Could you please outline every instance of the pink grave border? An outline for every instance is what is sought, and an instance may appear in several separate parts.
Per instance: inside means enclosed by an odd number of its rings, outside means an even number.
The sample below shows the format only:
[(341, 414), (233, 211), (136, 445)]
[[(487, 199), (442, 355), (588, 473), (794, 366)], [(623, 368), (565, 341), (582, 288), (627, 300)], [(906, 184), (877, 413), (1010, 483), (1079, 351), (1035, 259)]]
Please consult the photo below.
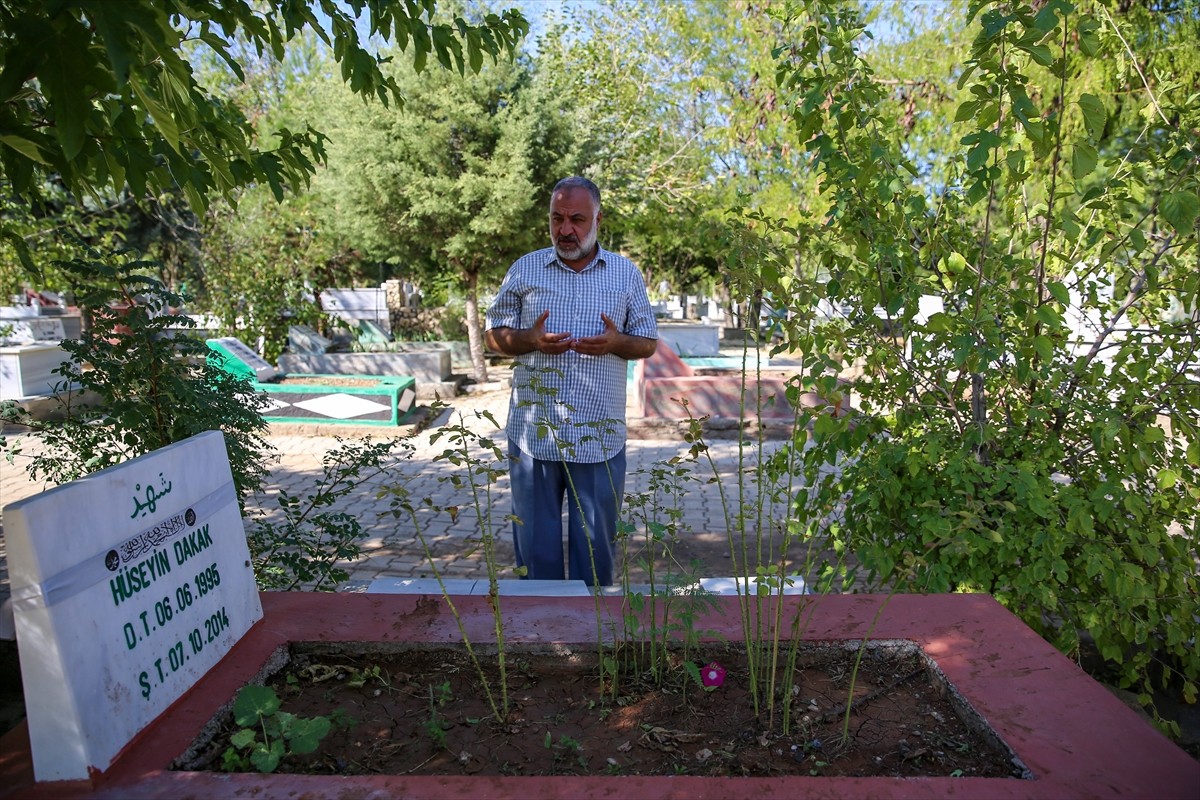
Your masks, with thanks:
[[(700, 798), (736, 796), (757, 798), (904, 798), (961, 796), (982, 798), (1195, 798), (1200, 796), (1200, 765), (986, 595), (847, 595), (786, 598), (793, 610), (808, 602), (805, 640), (832, 642), (862, 640), (879, 614), (870, 638), (911, 640), (919, 646), (1032, 773), (1034, 780), (971, 778), (889, 778), (513, 777), (300, 776), (173, 772), (166, 769), (237, 689), (259, 672), (276, 651), (291, 641), (457, 643), (459, 634), (444, 602), (437, 596), (357, 594), (264, 593), (262, 599), (265, 616), (208, 675), (125, 748), (111, 768), (91, 781), (34, 784), (25, 726), (0, 739), (0, 798), (256, 798), (490, 798)], [(592, 598), (513, 597), (502, 600), (509, 642), (585, 644), (595, 635), (595, 607)], [(474, 642), (489, 642), (493, 623), (485, 597), (456, 597), (455, 603)], [(739, 642), (737, 597), (723, 597), (718, 612), (698, 621), (698, 628), (722, 631), (726, 639)], [(620, 615), (620, 597), (601, 599), (609, 614)]]

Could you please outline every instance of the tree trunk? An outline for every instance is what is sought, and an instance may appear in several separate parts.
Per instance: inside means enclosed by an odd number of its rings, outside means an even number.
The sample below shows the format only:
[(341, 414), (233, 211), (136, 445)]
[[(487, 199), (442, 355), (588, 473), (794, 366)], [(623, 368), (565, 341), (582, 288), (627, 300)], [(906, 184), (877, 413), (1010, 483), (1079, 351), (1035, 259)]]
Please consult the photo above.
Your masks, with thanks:
[(479, 311), (477, 293), (478, 273), (474, 271), (465, 271), (466, 293), (465, 305), (466, 323), (471, 360), (474, 370), (474, 380), (478, 383), (484, 383), (488, 381), (487, 363), (484, 357), (483, 333)]

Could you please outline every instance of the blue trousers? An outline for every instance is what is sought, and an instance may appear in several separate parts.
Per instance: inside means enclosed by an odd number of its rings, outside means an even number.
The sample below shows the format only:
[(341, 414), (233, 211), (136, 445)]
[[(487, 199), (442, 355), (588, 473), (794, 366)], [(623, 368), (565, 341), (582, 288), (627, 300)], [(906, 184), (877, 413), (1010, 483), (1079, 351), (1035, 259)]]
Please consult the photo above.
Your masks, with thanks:
[[(624, 491), (626, 460), (624, 449), (607, 461), (591, 464), (572, 463), (534, 459), (509, 441), (510, 474), (514, 512), (513, 532), (517, 567), (527, 567), (526, 578), (544, 580), (582, 580), (588, 585), (612, 586), (615, 558), (615, 537)], [(564, 497), (567, 505), (567, 544), (569, 576), (565, 572), (562, 536), (562, 516)]]

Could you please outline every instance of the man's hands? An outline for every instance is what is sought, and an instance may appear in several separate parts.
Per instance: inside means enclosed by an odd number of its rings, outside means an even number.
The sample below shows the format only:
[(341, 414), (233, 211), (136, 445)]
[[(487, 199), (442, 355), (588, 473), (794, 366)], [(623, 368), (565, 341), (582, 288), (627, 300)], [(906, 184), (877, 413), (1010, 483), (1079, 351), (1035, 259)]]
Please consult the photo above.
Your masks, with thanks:
[(551, 355), (561, 354), (570, 349), (573, 342), (570, 332), (558, 333), (547, 333), (545, 328), (549, 315), (548, 309), (540, 315), (531, 328), (523, 329), (505, 327), (490, 329), (485, 332), (485, 343), (493, 350), (508, 356), (517, 356), (537, 351)]
[(487, 345), (493, 350), (511, 356), (522, 355), (536, 350), (549, 355), (557, 355), (573, 349), (582, 355), (601, 356), (611, 353), (629, 360), (649, 357), (654, 353), (657, 340), (623, 334), (613, 321), (602, 313), (603, 333), (595, 336), (572, 339), (570, 333), (547, 333), (545, 329), (549, 314), (548, 309), (540, 315), (532, 327), (527, 329), (495, 328), (486, 332)]
[(560, 354), (572, 348), (574, 340), (572, 340), (570, 332), (558, 333), (547, 333), (544, 328), (549, 316), (548, 309), (539, 317), (532, 328), (527, 331), (530, 340), (531, 348), (550, 355)]
[(622, 335), (619, 329), (605, 314), (601, 313), (601, 319), (604, 325), (604, 332), (600, 335), (589, 337), (584, 337), (574, 340), (570, 348), (583, 355), (601, 356), (615, 351), (617, 341)]

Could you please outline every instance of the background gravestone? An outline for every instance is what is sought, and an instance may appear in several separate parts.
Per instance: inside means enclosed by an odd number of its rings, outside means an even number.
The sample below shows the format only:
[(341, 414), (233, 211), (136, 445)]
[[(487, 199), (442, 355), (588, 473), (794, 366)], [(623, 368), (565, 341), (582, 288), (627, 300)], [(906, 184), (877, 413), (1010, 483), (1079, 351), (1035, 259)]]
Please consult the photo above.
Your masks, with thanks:
[(321, 335), (315, 330), (309, 326), (301, 325), (291, 325), (288, 330), (288, 348), (292, 353), (307, 354), (323, 354), (329, 351), (335, 345), (331, 340)]
[(108, 769), (119, 750), (212, 668), (262, 615), (222, 433), (214, 430), (10, 505), (3, 512), (12, 596), (35, 775), (39, 781), (81, 779)]
[(19, 319), (0, 319), (0, 345), (18, 345), (38, 343), (48, 343), (56, 345), (66, 337), (65, 327), (60, 317), (28, 317)]
[(227, 360), (224, 369), (239, 377), (259, 382), (266, 382), (278, 377), (282, 374), (280, 370), (269, 363), (236, 337), (221, 337), (206, 340), (210, 349), (224, 356)]

